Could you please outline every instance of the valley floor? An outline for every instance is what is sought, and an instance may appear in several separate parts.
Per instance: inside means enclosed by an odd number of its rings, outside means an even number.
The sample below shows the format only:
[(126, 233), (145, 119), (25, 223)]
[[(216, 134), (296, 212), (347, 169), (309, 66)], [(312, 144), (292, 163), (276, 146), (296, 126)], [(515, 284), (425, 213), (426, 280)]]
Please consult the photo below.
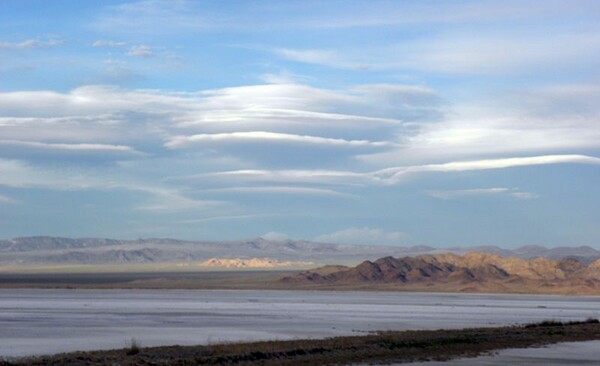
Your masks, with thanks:
[(223, 290), (309, 290), (332, 291), (387, 291), (447, 293), (478, 293), (573, 295), (596, 296), (600, 295), (600, 288), (579, 286), (568, 284), (552, 284), (532, 281), (525, 284), (512, 282), (449, 282), (441, 281), (433, 283), (424, 282), (408, 283), (395, 282), (387, 283), (372, 282), (349, 284), (292, 282), (281, 280), (300, 272), (289, 270), (222, 270), (218, 271), (196, 271), (112, 272), (27, 272), (23, 273), (13, 272), (0, 272), (0, 289), (34, 288), (57, 289), (140, 289)]

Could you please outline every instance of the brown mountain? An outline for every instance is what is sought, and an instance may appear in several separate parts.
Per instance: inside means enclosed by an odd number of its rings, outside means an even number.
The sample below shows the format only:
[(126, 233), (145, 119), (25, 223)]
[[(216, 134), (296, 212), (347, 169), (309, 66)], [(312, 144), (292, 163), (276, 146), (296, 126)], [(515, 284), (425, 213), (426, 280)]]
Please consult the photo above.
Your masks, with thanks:
[(280, 279), (280, 283), (284, 283), (290, 286), (310, 288), (314, 287), (331, 288), (383, 289), (450, 291), (540, 293), (583, 294), (600, 294), (600, 259), (586, 266), (576, 259), (571, 258), (555, 260), (540, 257), (530, 260), (513, 257), (506, 258), (486, 253), (468, 253), (463, 256), (452, 254), (428, 255), (401, 258), (385, 257), (372, 262), (365, 261), (355, 267), (329, 266), (301, 272)]

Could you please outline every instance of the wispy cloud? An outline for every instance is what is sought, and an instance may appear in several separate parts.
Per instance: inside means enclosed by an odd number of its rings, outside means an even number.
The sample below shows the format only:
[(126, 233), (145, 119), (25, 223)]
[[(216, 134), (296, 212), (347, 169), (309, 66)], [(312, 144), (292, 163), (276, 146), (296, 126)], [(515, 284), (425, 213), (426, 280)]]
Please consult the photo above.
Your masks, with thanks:
[(126, 55), (136, 57), (146, 58), (155, 56), (155, 52), (153, 51), (151, 47), (144, 45), (135, 45), (137, 46), (132, 46), (126, 54)]
[(17, 204), (18, 202), (18, 201), (14, 199), (4, 195), (0, 195), (0, 204)]
[(137, 210), (155, 213), (166, 213), (184, 211), (196, 211), (200, 210), (205, 211), (217, 209), (227, 205), (225, 202), (221, 201), (212, 200), (194, 199), (186, 196), (177, 191), (172, 189), (153, 187), (130, 187), (130, 189), (137, 190), (144, 192), (150, 193), (150, 197), (147, 202), (136, 207)]
[(386, 231), (381, 229), (366, 227), (359, 228), (355, 227), (347, 228), (333, 233), (320, 235), (313, 239), (315, 241), (329, 243), (354, 244), (400, 244), (403, 240), (407, 238), (407, 235), (399, 231)]
[(237, 215), (213, 215), (194, 219), (184, 220), (178, 223), (185, 224), (195, 224), (212, 222), (227, 221), (240, 221), (255, 220), (266, 219), (275, 217), (279, 217), (286, 216), (281, 214), (241, 214)]
[(214, 193), (255, 194), (282, 195), (300, 195), (327, 196), (351, 198), (355, 198), (356, 196), (334, 190), (328, 189), (308, 187), (286, 186), (256, 186), (252, 187), (233, 187), (209, 189), (203, 190), (203, 192), (210, 193)]
[[(587, 2), (579, 2), (575, 6), (571, 3), (558, 1), (551, 4), (539, 4), (520, 1), (509, 0), (503, 1), (501, 5), (489, 2), (482, 6), (481, 2), (473, 1), (451, 2), (403, 2), (399, 3), (386, 1), (354, 1), (334, 2), (332, 6), (336, 6), (336, 17), (327, 16), (323, 11), (318, 11), (318, 3), (309, 2), (306, 7), (312, 7), (313, 11), (309, 12), (301, 12), (298, 22), (306, 27), (312, 27), (328, 29), (341, 29), (347, 31), (357, 28), (371, 28), (395, 26), (428, 25), (442, 25), (463, 24), (475, 21), (488, 23), (518, 21), (525, 19), (551, 19), (563, 16), (584, 15), (590, 11), (589, 7), (583, 6)], [(591, 10), (596, 15), (597, 10)]]
[(125, 47), (127, 44), (127, 42), (119, 41), (98, 40), (97, 40), (92, 45), (92, 47), (97, 47), (95, 48), (102, 47)]
[(25, 49), (44, 48), (48, 48), (60, 46), (64, 45), (64, 41), (60, 40), (48, 40), (44, 41), (36, 39), (29, 39), (19, 42), (0, 42), (0, 49)]
[[(560, 16), (589, 15), (590, 11), (589, 7), (579, 6), (582, 2), (555, 2), (548, 4), (525, 3), (521, 1), (504, 1), (501, 6), (493, 3), (463, 2), (448, 2), (438, 3), (418, 2), (360, 1), (304, 2), (300, 4), (280, 3), (275, 6), (268, 4), (239, 4), (235, 13), (199, 2), (180, 0), (173, 1), (161, 0), (141, 0), (109, 7), (100, 14), (94, 25), (96, 29), (104, 31), (157, 34), (156, 24), (162, 24), (161, 31), (171, 33), (219, 29), (248, 31), (267, 29), (320, 29), (349, 31), (353, 29), (396, 26), (427, 25), (448, 25), (478, 22), (504, 23), (526, 19), (553, 19)], [(336, 17), (331, 16), (334, 9)]]
[(261, 131), (252, 131), (248, 132), (240, 132), (213, 134), (200, 134), (189, 136), (174, 136), (164, 145), (171, 148), (177, 148), (184, 147), (195, 144), (204, 144), (212, 142), (255, 142), (259, 143), (268, 142), (300, 143), (301, 144), (324, 145), (344, 147), (381, 147), (390, 146), (389, 142), (358, 140), (349, 140), (316, 136), (299, 135)]
[(505, 195), (524, 200), (538, 198), (539, 196), (533, 193), (521, 191), (516, 188), (483, 188), (473, 189), (451, 190), (437, 190), (427, 191), (427, 195), (437, 198), (447, 200), (467, 197), (480, 196), (501, 195)]
[(588, 66), (590, 62), (600, 50), (600, 38), (597, 31), (585, 28), (579, 29), (571, 29), (547, 38), (533, 31), (516, 35), (508, 32), (452, 33), (446, 33), (420, 39), (381, 45), (368, 45), (359, 49), (352, 47), (339, 47), (335, 49), (303, 49), (281, 48), (269, 51), (282, 58), (292, 61), (344, 69), (367, 70), (415, 70), (445, 74), (508, 75), (543, 70), (561, 70), (581, 66)]
[(179, 180), (194, 180), (213, 179), (219, 181), (264, 182), (298, 183), (327, 185), (325, 184), (342, 185), (364, 185), (371, 184), (372, 180), (369, 175), (365, 173), (344, 171), (326, 170), (236, 170), (234, 171), (228, 171), (208, 173), (183, 177), (178, 177)]
[(56, 143), (46, 143), (34, 141), (4, 140), (0, 140), (0, 146), (20, 147), (31, 148), (49, 151), (57, 151), (81, 153), (82, 152), (106, 152), (123, 153), (140, 155), (142, 154), (131, 147), (122, 145), (98, 144), (78, 143), (80, 144)]
[(570, 163), (571, 164), (592, 164), (596, 165), (600, 164), (600, 158), (583, 155), (547, 155), (545, 156), (521, 157), (467, 161), (451, 162), (440, 164), (432, 164), (413, 166), (388, 168), (371, 173), (374, 178), (389, 184), (396, 184), (401, 182), (407, 177), (414, 174), (418, 174), (440, 172), (455, 172), (500, 169), (529, 166)]
[(280, 49), (275, 49), (274, 53), (288, 60), (306, 63), (349, 69), (362, 69), (367, 70), (372, 67), (373, 63), (361, 63), (349, 59), (335, 50), (317, 49), (292, 49), (282, 48)]
[[(486, 170), (553, 164), (585, 164), (600, 165), (600, 158), (586, 155), (548, 155), (544, 156), (522, 157), (451, 162), (440, 164), (431, 164), (397, 167), (393, 167), (371, 172), (363, 172), (316, 170), (312, 171), (300, 170), (243, 170), (208, 173), (201, 176), (206, 178), (217, 177), (222, 180), (228, 180), (252, 182), (288, 182), (341, 185), (346, 184), (393, 185), (403, 183), (410, 177), (433, 173), (444, 173)], [(506, 188), (498, 188), (502, 191)], [(200, 176), (189, 178), (200, 178)]]
[[(439, 114), (439, 98), (434, 91), (421, 86), (376, 84), (349, 87), (345, 90), (328, 90), (297, 84), (268, 84), (194, 92), (166, 92), (146, 90), (128, 91), (113, 87), (87, 86), (64, 93), (45, 91), (0, 92), (0, 106), (7, 116), (0, 118), (3, 140), (0, 145), (17, 146), (21, 149), (129, 154), (134, 156), (141, 141), (147, 152), (164, 154), (165, 147), (174, 152), (204, 150), (242, 161), (251, 157), (257, 168), (194, 173), (213, 179), (241, 179), (246, 181), (353, 185), (396, 184), (411, 176), (435, 172), (482, 170), (534, 165), (568, 163), (597, 164), (598, 157), (574, 154), (539, 155), (511, 158), (476, 159), (482, 155), (514, 155), (522, 151), (564, 150), (600, 147), (600, 130), (593, 122), (596, 110), (592, 100), (597, 88), (573, 88), (545, 93), (541, 99), (529, 95), (524, 107), (533, 115), (527, 124), (499, 117), (492, 122), (460, 119), (425, 123), (420, 122), (423, 115), (433, 117)], [(314, 147), (335, 149), (340, 155), (326, 154), (341, 161), (358, 156), (364, 163), (359, 171), (323, 169), (323, 155), (314, 153)], [(274, 156), (286, 159), (291, 148), (304, 150), (302, 165), (296, 170), (288, 158), (284, 169), (262, 169), (261, 165)], [(568, 119), (574, 112), (557, 102), (549, 103), (560, 95), (587, 102), (575, 103), (580, 119)], [(543, 110), (547, 104), (556, 107), (560, 119), (550, 120), (535, 109)], [(410, 157), (418, 161), (455, 159), (445, 163), (396, 165)], [(273, 147), (284, 149), (273, 154)], [(18, 158), (16, 149), (11, 156)]]
[[(193, 2), (182, 0), (171, 1), (167, 0), (141, 0), (107, 7), (99, 16), (93, 24), (94, 29), (109, 33), (130, 34), (167, 34), (193, 30), (208, 29), (219, 22), (208, 16)], [(156, 24), (162, 24), (158, 28)]]
[(30, 188), (40, 188), (61, 191), (125, 191), (142, 193), (147, 196), (147, 202), (134, 207), (138, 210), (153, 213), (165, 213), (183, 211), (196, 211), (214, 210), (218, 208), (226, 208), (229, 204), (223, 201), (196, 199), (188, 196), (176, 189), (150, 184), (127, 175), (103, 172), (99, 172), (98, 169), (64, 169), (54, 170), (33, 166), (22, 161), (14, 160), (0, 159), (0, 186), (25, 189)]

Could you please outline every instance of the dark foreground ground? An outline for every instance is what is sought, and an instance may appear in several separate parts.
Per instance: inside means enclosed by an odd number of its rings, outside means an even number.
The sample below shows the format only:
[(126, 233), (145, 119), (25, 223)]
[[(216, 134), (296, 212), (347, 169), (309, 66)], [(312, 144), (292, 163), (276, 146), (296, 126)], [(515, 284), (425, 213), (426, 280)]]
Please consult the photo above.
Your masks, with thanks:
[(179, 346), (140, 348), (133, 346), (126, 349), (106, 351), (80, 352), (52, 356), (0, 362), (0, 366), (51, 365), (216, 365), (338, 365), (358, 363), (399, 363), (432, 360), (446, 360), (459, 357), (472, 357), (495, 350), (510, 348), (523, 348), (561, 342), (600, 340), (600, 323), (593, 318), (586, 321), (565, 323), (550, 321), (528, 325), (493, 328), (478, 328), (455, 330), (380, 332), (364, 336), (340, 337), (318, 340), (275, 341), (203, 346)]

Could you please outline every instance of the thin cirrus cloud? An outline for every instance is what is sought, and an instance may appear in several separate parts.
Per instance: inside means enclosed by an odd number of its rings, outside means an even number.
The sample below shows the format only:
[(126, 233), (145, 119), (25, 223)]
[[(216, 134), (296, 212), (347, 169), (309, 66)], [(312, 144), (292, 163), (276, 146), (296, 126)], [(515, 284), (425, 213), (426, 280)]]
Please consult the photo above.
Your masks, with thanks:
[[(156, 214), (186, 211), (203, 212), (203, 211), (215, 213), (230, 209), (232, 205), (226, 202), (215, 200), (198, 199), (188, 196), (183, 192), (174, 188), (151, 184), (130, 175), (118, 174), (112, 171), (101, 171), (97, 168), (89, 168), (51, 169), (32, 165), (19, 160), (0, 159), (0, 186), (22, 189), (44, 189), (67, 192), (82, 191), (124, 191), (134, 193), (141, 193), (145, 198), (143, 202), (134, 207), (137, 211), (150, 212)], [(65, 179), (66, 175), (70, 179)]]
[[(97, 19), (90, 25), (95, 29), (105, 33), (128, 34), (177, 34), (177, 32), (211, 28), (215, 24), (220, 24), (204, 14), (198, 7), (202, 4), (188, 1), (140, 0), (106, 7), (103, 11), (99, 13)], [(156, 24), (162, 24), (158, 28)]]
[(108, 152), (140, 155), (142, 154), (131, 147), (122, 145), (96, 144), (81, 143), (77, 144), (55, 143), (46, 143), (34, 141), (2, 140), (0, 140), (0, 146), (30, 148), (43, 151), (72, 152), (78, 153), (87, 152)]
[(493, 159), (451, 162), (440, 164), (431, 164), (397, 167), (392, 167), (366, 173), (345, 171), (337, 171), (317, 170), (313, 171), (293, 170), (246, 170), (217, 172), (189, 178), (215, 178), (226, 180), (253, 182), (289, 182), (340, 185), (349, 184), (380, 185), (391, 185), (400, 184), (412, 177), (430, 173), (445, 173), (499, 169), (530, 166), (556, 164), (585, 164), (600, 165), (600, 158), (586, 155), (547, 155), (539, 156)]
[(581, 155), (548, 155), (540, 156), (508, 158), (467, 161), (451, 162), (440, 164), (429, 164), (417, 166), (399, 167), (388, 168), (372, 173), (375, 178), (389, 184), (394, 184), (402, 182), (406, 178), (413, 174), (417, 174), (439, 172), (455, 172), (500, 169), (529, 166), (556, 164), (591, 164), (596, 165), (600, 164), (600, 158), (591, 156)]
[(24, 41), (16, 42), (0, 42), (0, 49), (25, 49), (46, 48), (50, 48), (64, 45), (64, 41), (60, 40), (48, 40), (44, 41), (36, 39), (29, 39)]
[(505, 195), (519, 199), (534, 199), (540, 197), (533, 193), (521, 191), (515, 188), (494, 187), (496, 188), (481, 188), (473, 189), (451, 190), (433, 190), (425, 192), (430, 196), (436, 198), (447, 200), (464, 198), (467, 197), (488, 196)]
[(324, 48), (301, 49), (279, 48), (270, 51), (277, 56), (292, 61), (344, 69), (373, 70), (408, 69), (453, 74), (470, 74), (493, 75), (511, 73), (519, 74), (529, 70), (557, 70), (590, 64), (600, 50), (600, 38), (597, 31), (583, 28), (564, 31), (549, 38), (539, 34), (515, 35), (505, 33), (483, 32), (476, 35), (461, 33), (441, 34), (416, 41), (406, 41), (390, 45), (370, 46), (367, 51), (356, 52), (355, 48), (328, 49)]
[[(337, 7), (336, 17), (327, 16), (327, 12), (321, 11), (313, 11), (307, 14), (299, 12), (303, 17), (297, 21), (306, 26), (327, 29), (335, 29), (348, 30), (360, 28), (372, 28), (394, 26), (407, 26), (428, 24), (447, 25), (486, 21), (488, 23), (519, 21), (526, 19), (546, 19), (555, 17), (585, 15), (591, 13), (596, 15), (598, 10), (583, 6), (586, 2), (579, 2), (575, 5), (571, 2), (556, 1), (551, 4), (508, 0), (498, 4), (487, 1), (483, 7), (481, 1), (439, 2), (403, 2), (399, 3), (386, 1), (356, 1), (328, 2)], [(308, 3), (308, 6), (323, 5), (323, 3)]]
[(363, 185), (367, 185), (373, 182), (368, 174), (356, 172), (327, 170), (258, 170), (245, 169), (241, 170), (216, 172), (173, 178), (180, 181), (211, 180), (218, 181), (236, 181), (261, 183), (270, 182), (293, 183), (328, 185), (347, 185), (352, 186)]
[(399, 244), (408, 237), (405, 233), (398, 231), (386, 231), (378, 228), (362, 227), (352, 227), (332, 233), (320, 235), (314, 238), (314, 241), (319, 242), (331, 243), (350, 244)]
[(207, 193), (228, 194), (249, 194), (256, 195), (254, 194), (269, 195), (290, 195), (327, 196), (349, 198), (356, 198), (357, 196), (329, 189), (308, 187), (288, 186), (257, 186), (253, 187), (234, 187), (207, 189), (202, 191)]
[(275, 49), (273, 52), (281, 57), (292, 61), (333, 67), (347, 69), (362, 69), (367, 70), (373, 68), (375, 64), (372, 62), (361, 62), (355, 59), (354, 60), (334, 50), (320, 49), (292, 49), (283, 48), (279, 49)]
[(18, 202), (18, 201), (10, 197), (4, 195), (0, 195), (0, 204), (17, 204)]
[[(445, 2), (441, 3), (411, 2), (391, 3), (387, 1), (359, 1), (305, 2), (301, 4), (290, 4), (283, 2), (275, 6), (256, 4), (246, 7), (244, 3), (238, 5), (238, 10), (234, 15), (229, 11), (219, 11), (218, 7), (208, 6), (204, 3), (184, 0), (173, 1), (161, 0), (141, 0), (108, 7), (99, 14), (93, 25), (96, 29), (104, 32), (121, 33), (160, 34), (220, 29), (251, 31), (263, 29), (335, 29), (346, 30), (387, 26), (402, 26), (418, 24), (452, 24), (476, 21), (498, 22), (519, 21), (526, 17), (538, 19), (551, 18), (557, 16), (587, 14), (585, 7), (574, 6), (568, 2), (553, 2), (549, 5), (525, 3), (521, 1), (504, 1), (501, 6), (488, 3), (483, 6), (478, 2)], [(326, 16), (335, 11), (336, 17)], [(157, 30), (156, 24), (164, 24)]]
[(98, 48), (99, 47), (125, 47), (127, 44), (127, 42), (119, 41), (99, 40), (96, 40), (92, 45), (92, 47)]
[(154, 51), (153, 51), (151, 47), (144, 45), (135, 45), (130, 48), (126, 55), (135, 57), (146, 58), (152, 57), (156, 55)]
[(175, 136), (168, 141), (165, 146), (171, 148), (181, 148), (196, 144), (205, 144), (213, 142), (253, 142), (260, 143), (267, 142), (318, 145), (338, 147), (386, 147), (392, 145), (388, 142), (383, 141), (349, 140), (334, 138), (328, 138), (317, 136), (298, 135), (263, 131), (252, 131), (250, 132), (240, 132), (213, 134), (200, 134), (189, 136)]
[[(270, 108), (266, 106), (252, 106), (236, 108), (231, 107), (227, 109), (208, 109), (204, 111), (183, 115), (177, 126), (184, 128), (192, 128), (199, 125), (210, 130), (211, 126), (224, 125), (239, 128), (271, 127), (276, 128), (282, 125), (298, 129), (318, 125), (322, 127), (355, 129), (362, 130), (371, 129), (373, 125), (394, 127), (402, 124), (401, 120), (389, 118), (329, 112), (321, 112), (299, 109)], [(247, 126), (248, 121), (252, 121), (251, 127)]]

